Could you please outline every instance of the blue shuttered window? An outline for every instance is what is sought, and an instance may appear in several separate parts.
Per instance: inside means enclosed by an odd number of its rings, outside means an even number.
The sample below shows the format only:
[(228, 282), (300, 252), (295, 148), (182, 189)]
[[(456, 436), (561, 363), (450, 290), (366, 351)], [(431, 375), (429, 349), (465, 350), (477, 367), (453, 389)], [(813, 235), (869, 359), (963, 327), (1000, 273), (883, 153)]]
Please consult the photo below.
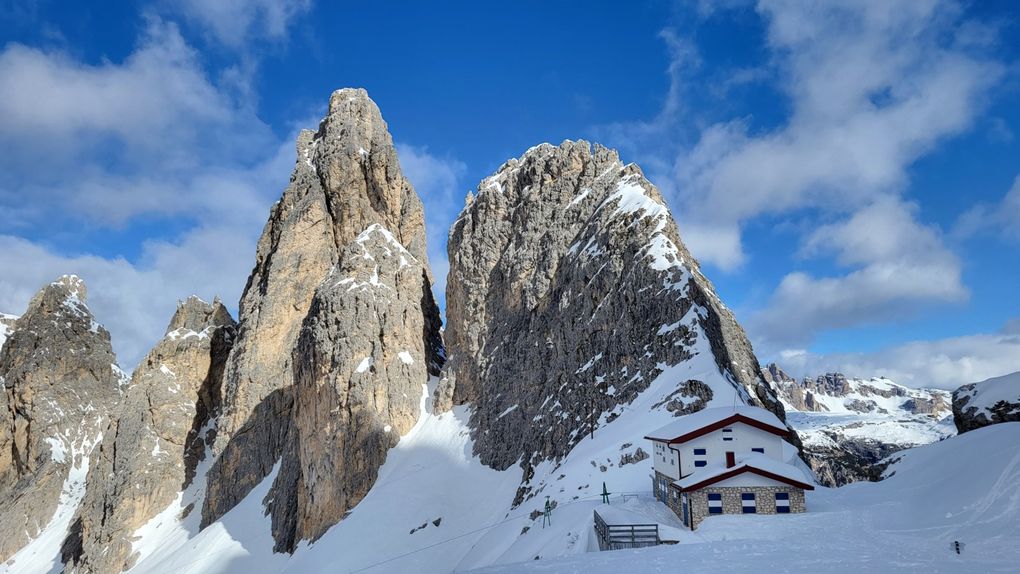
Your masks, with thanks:
[(723, 514), (722, 496), (720, 493), (708, 493), (708, 506), (710, 514)]
[(743, 513), (756, 513), (756, 508), (755, 493), (741, 493), (742, 505), (742, 509)]
[(778, 492), (775, 494), (776, 504), (776, 513), (790, 513), (790, 506), (789, 493), (783, 492)]

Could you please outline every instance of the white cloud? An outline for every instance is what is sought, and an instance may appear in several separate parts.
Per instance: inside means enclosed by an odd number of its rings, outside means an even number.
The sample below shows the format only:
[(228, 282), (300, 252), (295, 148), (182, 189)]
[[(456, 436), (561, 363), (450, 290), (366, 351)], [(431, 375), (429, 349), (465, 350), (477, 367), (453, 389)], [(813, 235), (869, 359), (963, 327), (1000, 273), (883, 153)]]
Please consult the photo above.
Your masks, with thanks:
[(916, 310), (920, 305), (965, 300), (968, 293), (961, 280), (961, 265), (957, 257), (944, 247), (936, 228), (918, 224), (915, 217), (916, 206), (905, 204), (893, 197), (884, 197), (858, 211), (845, 221), (819, 227), (807, 235), (802, 251), (807, 255), (833, 255), (840, 265), (858, 268), (846, 275), (834, 277), (815, 277), (798, 271), (785, 276), (764, 309), (752, 316), (750, 326), (756, 336), (756, 346), (767, 352), (777, 346), (809, 343), (815, 334), (821, 331), (894, 320)]
[(187, 45), (174, 24), (151, 18), (137, 49), (121, 63), (104, 62), (97, 65), (86, 64), (61, 52), (45, 51), (17, 44), (6, 45), (0, 56), (0, 123), (4, 139), (16, 141), (23, 145), (13, 149), (20, 151), (27, 145), (30, 153), (51, 152), (83, 154), (112, 137), (131, 158), (150, 153), (154, 149), (161, 149), (163, 162), (179, 158), (179, 151), (153, 135), (169, 138), (174, 142), (201, 146), (204, 140), (216, 141), (216, 134), (210, 128), (234, 130), (240, 121), (249, 122), (252, 118), (239, 116), (235, 102), (209, 82), (199, 64), (197, 53)]
[(996, 234), (1006, 239), (1020, 242), (1020, 176), (1016, 176), (1012, 186), (999, 203), (992, 205), (983, 203), (976, 205), (960, 216), (954, 227), (953, 234), (961, 238), (966, 238), (982, 234)]
[(962, 385), (1014, 372), (1020, 371), (1020, 332), (1004, 332), (996, 334), (977, 334), (930, 341), (916, 341), (894, 346), (872, 353), (846, 353), (816, 354), (801, 350), (788, 350), (779, 354), (778, 361), (782, 367), (796, 377), (817, 375), (821, 373), (837, 371), (853, 377), (885, 376), (908, 386), (954, 389)]
[[(252, 269), (257, 239), (268, 215), (270, 200), (259, 200), (269, 194), (279, 195), (294, 159), (292, 145), (282, 145), (275, 154), (251, 170), (196, 175), (196, 182), (217, 183), (220, 189), (230, 188), (228, 196), (210, 193), (210, 204), (223, 203), (211, 208), (203, 223), (189, 228), (173, 240), (145, 240), (139, 258), (133, 262), (120, 257), (108, 258), (86, 253), (78, 255), (59, 253), (45, 244), (10, 235), (0, 235), (0, 310), (20, 315), (37, 289), (61, 275), (72, 273), (84, 278), (89, 288), (89, 305), (98, 320), (111, 332), (114, 348), (122, 367), (130, 370), (160, 338), (175, 309), (175, 302), (195, 293), (207, 301), (218, 295), (234, 312), (246, 279)], [(230, 217), (231, 204), (238, 205), (238, 213)]]
[(19, 237), (0, 236), (0, 298), (0, 307), (16, 314), (22, 313), (30, 297), (42, 286), (63, 274), (74, 273), (85, 279), (89, 290), (88, 303), (97, 318), (111, 333), (121, 367), (131, 370), (161, 336), (175, 309), (175, 302), (195, 293), (209, 301), (219, 294), (229, 305), (237, 300), (251, 266), (250, 254), (254, 252), (254, 240), (232, 230), (198, 229), (188, 234), (178, 243), (154, 242), (145, 246), (146, 263), (134, 264), (122, 259), (108, 259), (91, 255), (63, 256)]
[[(0, 205), (14, 215), (19, 225), (50, 220), (58, 216), (106, 225), (121, 225), (140, 215), (173, 216), (222, 220), (249, 216), (253, 207), (250, 195), (227, 182), (267, 159), (279, 142), (243, 99), (209, 80), (195, 51), (186, 44), (175, 25), (151, 18), (136, 50), (120, 63), (87, 64), (60, 52), (47, 52), (12, 43), (0, 53), (0, 143), (9, 152), (0, 157)], [(55, 215), (53, 205), (68, 207)]]
[[(255, 245), (271, 204), (280, 194), (295, 159), (294, 132), (278, 138), (257, 116), (234, 74), (224, 74), (230, 81), (220, 84), (211, 80), (199, 55), (186, 43), (175, 25), (151, 18), (135, 50), (122, 61), (90, 64), (63, 53), (10, 44), (0, 52), (0, 143), (9, 152), (0, 158), (0, 208), (4, 214), (0, 243), (0, 308), (19, 314), (39, 287), (65, 273), (79, 273), (89, 284), (91, 308), (112, 333), (114, 347), (123, 366), (131, 368), (161, 336), (178, 300), (194, 293), (210, 300), (216, 294), (234, 308), (253, 264)], [(140, 255), (130, 260), (70, 249), (55, 237), (130, 225), (127, 241), (141, 242)]]
[[(753, 116), (705, 122), (713, 114), (690, 105), (720, 82), (699, 82), (699, 59), (678, 40), (668, 42), (672, 57), (670, 93), (662, 112), (650, 122), (609, 126), (601, 130), (622, 147), (631, 148), (675, 204), (684, 240), (699, 259), (733, 272), (746, 262), (744, 226), (767, 217), (812, 217), (837, 222), (803, 234), (800, 252), (806, 264), (830, 258), (837, 268), (824, 275), (793, 269), (779, 283), (766, 308), (754, 315), (752, 334), (769, 350), (781, 345), (809, 343), (821, 331), (886, 322), (934, 303), (957, 302), (967, 299), (959, 260), (945, 245), (939, 229), (920, 220), (921, 211), (905, 196), (910, 186), (909, 170), (913, 163), (948, 139), (974, 126), (989, 93), (1002, 79), (1005, 67), (987, 55), (997, 30), (962, 18), (960, 6), (952, 0), (932, 0), (901, 5), (880, 0), (822, 2), (805, 11), (803, 3), (786, 0), (760, 0), (755, 7), (765, 24), (767, 65), (731, 70), (736, 77), (757, 82), (769, 79), (787, 99), (790, 111), (784, 120), (763, 130)], [(663, 146), (674, 149), (670, 170), (662, 170)], [(703, 18), (725, 17), (724, 10), (701, 10)], [(697, 134), (692, 145), (685, 144), (692, 127)], [(728, 109), (725, 100), (712, 109)]]
[(172, 2), (167, 4), (168, 8), (177, 11), (201, 26), (214, 36), (218, 41), (231, 48), (238, 48), (254, 39), (263, 38), (278, 40), (285, 37), (288, 28), (294, 19), (307, 12), (311, 8), (312, 0), (185, 0), (181, 2)]
[(429, 153), (427, 148), (398, 143), (396, 147), (403, 172), (413, 185), (423, 202), (426, 218), (428, 256), (435, 280), (433, 291), (440, 305), (445, 308), (446, 279), (449, 266), (447, 251), (447, 241), (449, 229), (459, 214), (456, 208), (465, 194), (461, 192), (460, 181), (466, 170), (465, 164), (457, 159), (438, 157)]
[[(807, 12), (798, 2), (762, 1), (757, 8), (768, 24), (768, 46), (777, 61), (778, 75), (793, 107), (789, 121), (774, 131), (752, 136), (744, 119), (708, 126), (695, 148), (677, 159), (676, 178), (693, 218), (740, 223), (763, 214), (779, 214), (810, 207), (846, 212), (870, 203), (878, 195), (902, 190), (907, 181), (906, 168), (941, 141), (969, 127), (980, 107), (981, 98), (1002, 74), (1002, 66), (960, 50), (945, 35), (952, 30), (954, 5), (948, 2), (926, 2), (894, 7), (887, 2), (826, 2)], [(741, 261), (740, 254), (729, 253), (720, 263)]]

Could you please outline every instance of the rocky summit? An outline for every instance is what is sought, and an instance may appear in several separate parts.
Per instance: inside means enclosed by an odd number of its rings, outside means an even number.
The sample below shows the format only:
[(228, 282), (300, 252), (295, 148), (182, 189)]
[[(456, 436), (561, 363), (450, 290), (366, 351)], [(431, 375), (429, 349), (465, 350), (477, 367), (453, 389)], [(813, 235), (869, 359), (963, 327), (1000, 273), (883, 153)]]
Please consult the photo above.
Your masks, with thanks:
[(281, 461), (270, 503), (277, 549), (290, 551), (298, 540), (316, 537), (337, 521), (368, 491), (387, 451), (417, 419), (422, 388), (443, 363), (439, 313), (431, 294), (432, 277), (426, 254), (424, 216), (421, 202), (401, 170), (392, 139), (378, 108), (363, 89), (343, 89), (332, 94), (328, 113), (316, 131), (303, 131), (297, 141), (297, 157), (290, 184), (273, 210), (258, 245), (255, 266), (240, 302), (238, 338), (228, 360), (222, 392), (222, 408), (214, 450), (218, 458), (209, 473), (202, 524), (216, 520), (235, 505)]
[(70, 572), (119, 572), (133, 565), (132, 539), (134, 531), (170, 505), (195, 478), (197, 465), (206, 453), (206, 429), (217, 410), (225, 363), (235, 335), (236, 325), (226, 308), (217, 300), (210, 304), (194, 296), (179, 304), (162, 340), (151, 350), (133, 374), (131, 382), (96, 451), (88, 475), (85, 495), (64, 545), (63, 558)]
[(0, 350), (0, 380), (4, 390), (0, 404), (0, 517), (0, 561), (6, 560), (50, 524), (59, 522), (64, 528), (82, 494), (94, 447), (101, 438), (108, 416), (120, 398), (123, 375), (117, 366), (107, 330), (97, 323), (87, 305), (86, 284), (77, 276), (65, 276), (43, 288), (30, 302), (26, 311), (14, 324), (13, 332)]
[(562, 457), (582, 438), (614, 419), (614, 408), (631, 402), (664, 372), (697, 356), (711, 360), (711, 383), (706, 377), (671, 380), (671, 393), (662, 401), (676, 416), (702, 409), (716, 394), (737, 391), (739, 401), (764, 406), (783, 418), (783, 408), (766, 384), (746, 336), (682, 242), (677, 226), (659, 192), (634, 164), (624, 164), (615, 151), (583, 141), (567, 141), (558, 146), (542, 144), (507, 162), (479, 185), (450, 231), (446, 345), (451, 353), (435, 398), (439, 410), (470, 402), (475, 450), (484, 463), (502, 470), (520, 461), (526, 483), (539, 462)]

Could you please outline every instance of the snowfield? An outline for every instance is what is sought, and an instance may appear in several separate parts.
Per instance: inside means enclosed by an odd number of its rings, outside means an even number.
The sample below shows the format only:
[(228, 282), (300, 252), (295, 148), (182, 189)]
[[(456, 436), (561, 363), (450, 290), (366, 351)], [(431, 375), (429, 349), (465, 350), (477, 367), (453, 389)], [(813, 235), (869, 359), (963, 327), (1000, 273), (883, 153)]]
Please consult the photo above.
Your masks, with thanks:
[[(822, 393), (812, 393), (814, 401), (826, 409), (819, 411), (800, 411), (783, 398), (788, 422), (795, 429), (806, 446), (837, 449), (844, 440), (859, 441), (872, 441), (904, 448), (937, 442), (956, 434), (951, 407), (952, 398), (950, 392), (934, 389), (916, 389), (905, 387), (885, 378), (859, 379), (848, 379), (851, 391), (845, 395), (835, 396)], [(940, 397), (943, 406), (931, 414), (912, 413), (903, 406), (909, 400), (926, 400)], [(872, 390), (904, 393), (884, 398)], [(870, 404), (872, 411), (862, 411), (858, 405)]]
[[(744, 403), (738, 391), (722, 379), (701, 334), (697, 356), (679, 366), (667, 367), (633, 403), (614, 409), (615, 419), (584, 439), (558, 464), (548, 461), (537, 468), (531, 483), (535, 493), (514, 509), (512, 503), (522, 478), (518, 466), (501, 472), (482, 465), (472, 453), (467, 406), (439, 415), (432, 412), (429, 398), (436, 382), (422, 388), (420, 420), (388, 455), (374, 487), (349, 515), (315, 542), (304, 542), (293, 555), (272, 554), (273, 541), (263, 503), (275, 476), (271, 474), (238, 506), (201, 532), (197, 528), (209, 460), (204, 461), (194, 484), (172, 505), (136, 532), (137, 562), (130, 572), (138, 574), (233, 573), (344, 573), (541, 572), (617, 573), (773, 571), (778, 572), (1016, 572), (1020, 555), (1020, 423), (999, 424), (896, 454), (885, 481), (807, 492), (808, 513), (778, 516), (712, 516), (695, 533), (684, 529), (670, 510), (651, 497), (650, 459), (628, 462), (653, 449), (640, 437), (676, 419), (660, 405), (679, 380), (694, 378), (711, 382), (715, 392), (710, 408)], [(612, 507), (602, 512), (660, 524), (661, 537), (678, 544), (630, 551), (597, 552), (591, 517), (600, 504), (603, 481), (612, 495)], [(0, 572), (46, 572), (59, 567), (53, 543), (33, 561), (23, 555), (0, 567)], [(556, 503), (551, 524), (544, 527), (539, 511), (548, 497)], [(67, 525), (56, 524), (46, 540), (61, 540)], [(953, 540), (965, 543), (962, 555), (949, 551)]]
[[(937, 443), (897, 453), (884, 481), (876, 483), (857, 483), (836, 489), (819, 488), (807, 494), (808, 513), (799, 515), (710, 517), (695, 533), (687, 533), (677, 546), (607, 552), (479, 569), (487, 574), (542, 572), (600, 574), (674, 573), (680, 571), (704, 573), (742, 572), (869, 573), (915, 572), (922, 573), (1017, 573), (1020, 565), (1020, 423), (1005, 423), (984, 428)], [(964, 543), (959, 556), (950, 547), (955, 540)]]

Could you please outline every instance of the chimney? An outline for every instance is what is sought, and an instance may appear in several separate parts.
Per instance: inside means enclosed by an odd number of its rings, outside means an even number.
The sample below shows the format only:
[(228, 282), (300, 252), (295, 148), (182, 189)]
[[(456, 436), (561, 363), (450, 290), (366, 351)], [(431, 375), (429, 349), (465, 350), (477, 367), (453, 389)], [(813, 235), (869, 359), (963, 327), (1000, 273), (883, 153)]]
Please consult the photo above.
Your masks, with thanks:
[(726, 452), (726, 468), (731, 468), (735, 466), (735, 456), (734, 452)]

